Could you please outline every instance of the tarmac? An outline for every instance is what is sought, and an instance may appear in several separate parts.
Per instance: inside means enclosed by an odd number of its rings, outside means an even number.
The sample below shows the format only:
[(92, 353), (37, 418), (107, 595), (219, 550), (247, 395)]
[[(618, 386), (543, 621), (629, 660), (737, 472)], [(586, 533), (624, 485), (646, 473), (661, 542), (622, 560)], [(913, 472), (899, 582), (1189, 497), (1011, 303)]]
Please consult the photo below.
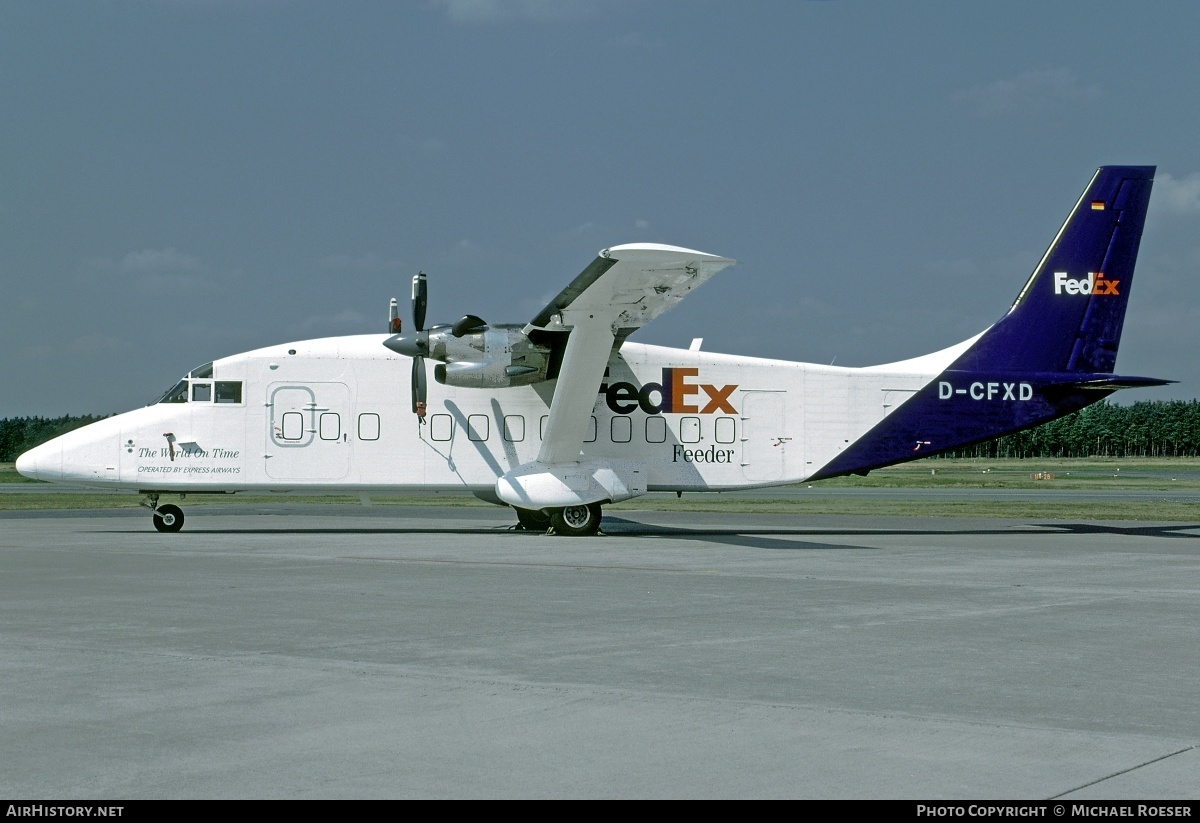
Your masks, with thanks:
[(601, 537), (567, 538), (512, 531), (506, 509), (408, 506), (334, 507), (281, 505), (185, 507), (188, 522), (179, 534), (157, 534), (146, 511), (0, 512), (0, 796), (45, 798), (845, 798), (1062, 800), (1200, 798), (1200, 643), (1200, 510), (1195, 523), (1088, 522), (619, 511), (606, 515)]

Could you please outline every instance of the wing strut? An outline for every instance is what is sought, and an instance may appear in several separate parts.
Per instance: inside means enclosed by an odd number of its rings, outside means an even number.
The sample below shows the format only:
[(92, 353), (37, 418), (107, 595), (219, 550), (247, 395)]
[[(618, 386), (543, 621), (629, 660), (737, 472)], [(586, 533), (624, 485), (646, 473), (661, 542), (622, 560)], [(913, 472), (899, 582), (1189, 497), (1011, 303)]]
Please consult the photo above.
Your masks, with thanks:
[(563, 311), (563, 326), (573, 327), (567, 343), (538, 459), (541, 464), (559, 464), (578, 461), (597, 395), (615, 338), (609, 319), (584, 312), (573, 312)]
[(522, 509), (552, 509), (621, 501), (647, 492), (648, 474), (645, 460), (581, 454), (605, 368), (616, 343), (678, 303), (687, 294), (734, 261), (687, 249), (655, 244), (631, 244), (606, 249), (523, 330), (528, 335), (536, 331), (569, 332), (542, 443), (537, 460), (518, 466), (496, 479), (496, 495), (501, 501)]

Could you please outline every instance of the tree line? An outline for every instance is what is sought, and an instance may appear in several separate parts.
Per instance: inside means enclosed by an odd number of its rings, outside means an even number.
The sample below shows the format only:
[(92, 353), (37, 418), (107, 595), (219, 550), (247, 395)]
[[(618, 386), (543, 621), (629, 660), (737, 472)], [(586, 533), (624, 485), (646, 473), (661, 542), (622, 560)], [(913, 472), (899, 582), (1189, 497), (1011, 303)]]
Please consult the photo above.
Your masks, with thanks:
[(1102, 401), (1072, 414), (1029, 430), (945, 453), (946, 457), (980, 458), (1141, 457), (1195, 457), (1200, 455), (1200, 400), (1184, 401), (1140, 401), (1128, 406), (1115, 405)]
[[(1128, 406), (1115, 405), (1102, 401), (1075, 413), (1024, 432), (1005, 436), (973, 446), (944, 453), (946, 457), (975, 458), (1046, 458), (1102, 456), (1109, 457), (1200, 457), (1200, 400), (1184, 401), (1141, 401)], [(82, 415), (53, 418), (31, 417), (0, 419), (0, 463), (13, 463), (19, 454), (61, 434), (99, 420), (105, 416)]]
[(107, 416), (88, 415), (76, 416), (68, 416), (54, 418), (32, 417), (0, 419), (0, 463), (13, 463), (21, 453), (62, 434), (100, 420)]

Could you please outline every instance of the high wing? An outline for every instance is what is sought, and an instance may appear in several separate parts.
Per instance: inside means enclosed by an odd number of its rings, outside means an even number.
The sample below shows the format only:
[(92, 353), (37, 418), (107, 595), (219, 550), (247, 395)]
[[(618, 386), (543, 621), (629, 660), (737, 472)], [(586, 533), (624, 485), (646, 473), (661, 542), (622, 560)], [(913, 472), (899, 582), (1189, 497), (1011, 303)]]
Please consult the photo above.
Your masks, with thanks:
[(658, 244), (626, 244), (601, 251), (598, 257), (537, 315), (525, 330), (570, 330), (538, 462), (553, 464), (577, 461), (592, 408), (612, 348), (636, 330), (679, 303), (689, 293), (735, 261), (688, 249)]
[(508, 472), (496, 482), (499, 498), (521, 508), (579, 505), (634, 496), (646, 473), (632, 461), (580, 460), (584, 437), (609, 355), (626, 337), (672, 307), (708, 279), (736, 261), (692, 250), (659, 244), (627, 244), (606, 249), (525, 327), (524, 333), (569, 332), (538, 459)]
[(619, 343), (635, 331), (674, 306), (692, 291), (721, 270), (736, 261), (680, 247), (658, 244), (627, 244), (605, 249), (523, 329), (527, 334), (538, 329), (557, 331), (572, 327), (563, 312), (585, 313), (606, 319)]

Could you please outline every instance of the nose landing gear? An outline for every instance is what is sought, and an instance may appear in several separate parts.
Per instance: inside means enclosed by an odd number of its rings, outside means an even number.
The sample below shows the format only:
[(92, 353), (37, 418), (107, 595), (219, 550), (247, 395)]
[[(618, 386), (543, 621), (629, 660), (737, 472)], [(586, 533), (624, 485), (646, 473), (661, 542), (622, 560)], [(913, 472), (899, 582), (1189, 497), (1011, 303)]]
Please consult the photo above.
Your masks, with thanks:
[(155, 509), (153, 516), (153, 521), (155, 529), (160, 532), (177, 532), (182, 529), (184, 522), (184, 515), (181, 509), (174, 505), (168, 504)]
[(181, 530), (185, 519), (181, 508), (172, 504), (158, 505), (159, 494), (149, 493), (147, 502), (142, 504), (149, 507), (152, 511), (152, 518), (154, 527), (158, 532), (173, 533)]

